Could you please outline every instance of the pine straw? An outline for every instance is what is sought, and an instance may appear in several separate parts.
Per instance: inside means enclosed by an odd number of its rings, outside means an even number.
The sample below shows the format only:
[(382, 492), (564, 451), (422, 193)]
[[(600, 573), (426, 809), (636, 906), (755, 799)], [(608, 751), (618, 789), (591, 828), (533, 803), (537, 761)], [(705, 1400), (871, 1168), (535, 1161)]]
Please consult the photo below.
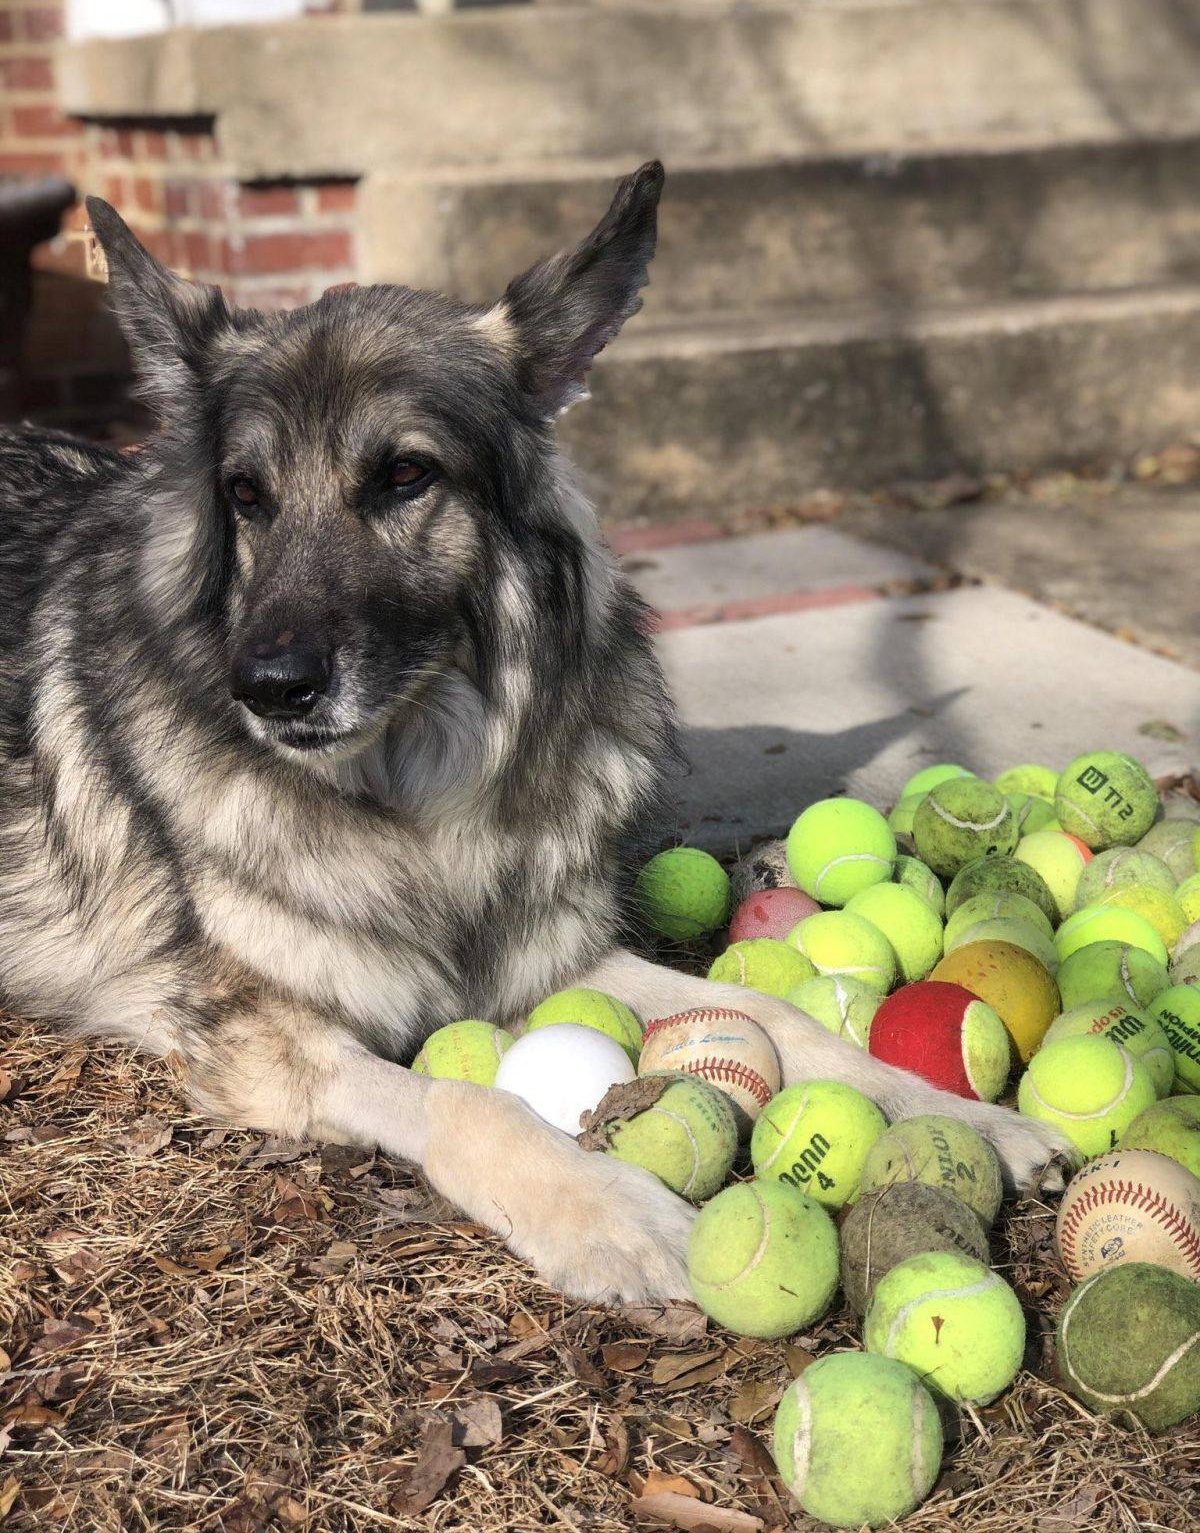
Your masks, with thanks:
[[(168, 1066), (113, 1049), (66, 1044), (49, 1032), (0, 1019), (0, 1343), (12, 1359), (0, 1358), (0, 1517), (6, 1531), (321, 1530), (614, 1530), (669, 1525), (738, 1533), (815, 1526), (791, 1507), (766, 1454), (772, 1409), (790, 1377), (818, 1352), (857, 1344), (850, 1318), (837, 1312), (814, 1333), (787, 1343), (738, 1342), (706, 1326), (690, 1308), (612, 1313), (562, 1302), (478, 1227), (461, 1222), (405, 1169), (363, 1152), (282, 1145), (249, 1133), (216, 1131), (182, 1111)], [(1200, 1426), (1195, 1422), (1157, 1438), (1091, 1417), (1052, 1381), (1050, 1324), (1067, 1291), (1051, 1255), (1049, 1210), (1029, 1203), (1014, 1212), (995, 1247), (1033, 1316), (1029, 1371), (999, 1404), (962, 1418), (936, 1494), (905, 1524), (910, 1533), (1194, 1529), (1200, 1482)]]

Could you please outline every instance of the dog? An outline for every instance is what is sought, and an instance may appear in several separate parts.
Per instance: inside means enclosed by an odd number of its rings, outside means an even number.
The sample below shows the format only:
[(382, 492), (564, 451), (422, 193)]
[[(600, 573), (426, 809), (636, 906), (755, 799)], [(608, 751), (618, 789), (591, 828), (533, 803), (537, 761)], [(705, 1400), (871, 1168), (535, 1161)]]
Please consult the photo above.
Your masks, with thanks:
[(651, 162), (621, 183), (603, 220), (581, 244), (531, 267), (489, 306), (389, 285), (336, 290), (292, 314), (231, 309), (218, 291), (181, 280), (152, 258), (106, 202), (87, 204), (108, 264), (111, 297), (159, 428), (137, 453), (122, 455), (28, 428), (3, 435), (0, 448), (0, 990), (11, 1010), (178, 1058), (192, 1104), (219, 1119), (275, 1133), (372, 1146), (420, 1165), (431, 1184), (570, 1296), (605, 1302), (686, 1298), (685, 1247), (694, 1211), (646, 1171), (585, 1150), (506, 1093), (405, 1069), (430, 1031), (466, 1015), (512, 1024), (552, 990), (581, 983), (615, 994), (646, 1020), (699, 1006), (734, 1005), (773, 1037), (787, 1081), (832, 1076), (867, 1092), (892, 1119), (935, 1109), (971, 1123), (996, 1145), (1011, 1183), (1026, 1186), (1063, 1146), (1054, 1133), (1009, 1111), (945, 1095), (834, 1037), (786, 1002), (659, 967), (619, 944), (629, 928), (629, 876), (675, 751), (671, 711), (643, 607), (599, 536), (595, 516), (555, 444), (554, 419), (584, 394), (592, 361), (638, 308), (655, 242), (663, 167)]

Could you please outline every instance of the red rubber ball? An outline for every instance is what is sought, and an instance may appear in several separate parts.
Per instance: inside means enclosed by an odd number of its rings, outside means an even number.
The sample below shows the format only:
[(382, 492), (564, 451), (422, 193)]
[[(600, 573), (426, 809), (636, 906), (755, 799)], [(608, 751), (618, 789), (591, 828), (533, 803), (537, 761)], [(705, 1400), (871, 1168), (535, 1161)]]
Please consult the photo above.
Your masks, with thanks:
[(869, 1052), (884, 1062), (917, 1074), (933, 1085), (971, 1100), (996, 1100), (1006, 1082), (1010, 1060), (1010, 1041), (998, 1014), (962, 985), (932, 980), (913, 983), (898, 990), (880, 1005), (871, 1027)]
[(802, 890), (788, 887), (781, 887), (751, 894), (738, 907), (731, 920), (729, 931), (729, 943), (763, 937), (784, 941), (800, 921), (820, 911), (822, 907)]

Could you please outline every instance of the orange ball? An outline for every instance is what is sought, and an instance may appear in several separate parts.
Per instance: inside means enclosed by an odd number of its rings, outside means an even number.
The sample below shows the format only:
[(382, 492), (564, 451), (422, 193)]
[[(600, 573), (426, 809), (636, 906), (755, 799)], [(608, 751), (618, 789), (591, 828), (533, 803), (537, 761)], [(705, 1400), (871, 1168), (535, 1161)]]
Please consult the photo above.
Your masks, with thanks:
[(1006, 941), (986, 940), (963, 945), (945, 956), (928, 977), (962, 986), (987, 1003), (999, 1015), (1021, 1060), (1027, 1062), (1039, 1047), (1050, 1025), (1062, 1009), (1057, 985), (1045, 966), (1024, 949)]

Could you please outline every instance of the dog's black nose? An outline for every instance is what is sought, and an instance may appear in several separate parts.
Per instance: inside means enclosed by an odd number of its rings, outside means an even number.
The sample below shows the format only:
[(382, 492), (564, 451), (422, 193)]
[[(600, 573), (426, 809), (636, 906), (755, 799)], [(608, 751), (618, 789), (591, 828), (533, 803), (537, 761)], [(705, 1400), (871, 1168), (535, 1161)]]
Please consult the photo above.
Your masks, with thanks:
[(245, 653), (234, 665), (231, 681), (232, 696), (258, 717), (298, 720), (310, 713), (328, 689), (331, 671), (329, 655), (299, 640), (260, 652)]

